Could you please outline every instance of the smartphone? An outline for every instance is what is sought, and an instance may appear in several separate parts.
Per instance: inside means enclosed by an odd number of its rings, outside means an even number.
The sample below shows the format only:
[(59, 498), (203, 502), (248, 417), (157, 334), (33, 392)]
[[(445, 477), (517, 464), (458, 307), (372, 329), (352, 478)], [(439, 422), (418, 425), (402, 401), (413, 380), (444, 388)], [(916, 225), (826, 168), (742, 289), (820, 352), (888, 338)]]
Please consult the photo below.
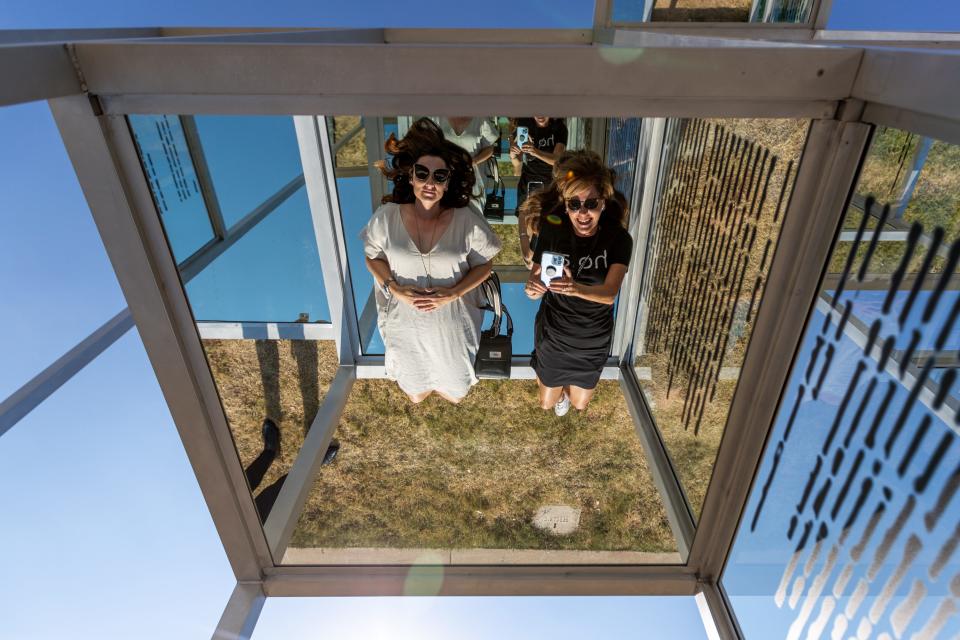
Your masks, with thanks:
[(531, 196), (543, 189), (544, 183), (541, 181), (531, 181), (526, 184), (527, 197)]
[(522, 148), (530, 139), (528, 127), (522, 126), (518, 126), (516, 132), (516, 143), (518, 147)]
[(563, 277), (565, 260), (564, 255), (552, 252), (543, 251), (540, 264), (541, 266), (540, 276), (541, 280), (545, 286), (549, 287), (550, 282), (554, 279)]

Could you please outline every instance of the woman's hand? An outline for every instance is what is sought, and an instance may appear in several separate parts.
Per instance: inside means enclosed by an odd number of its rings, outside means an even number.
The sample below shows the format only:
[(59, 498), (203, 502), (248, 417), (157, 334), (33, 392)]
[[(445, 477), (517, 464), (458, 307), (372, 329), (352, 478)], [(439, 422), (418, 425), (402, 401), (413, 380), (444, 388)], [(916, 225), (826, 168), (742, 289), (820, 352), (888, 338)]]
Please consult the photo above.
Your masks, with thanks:
[(542, 298), (548, 290), (538, 278), (531, 277), (526, 283), (524, 291), (530, 300), (536, 300)]
[(422, 291), (419, 289), (411, 285), (401, 285), (395, 281), (389, 286), (393, 296), (397, 298), (401, 302), (413, 307), (417, 307), (416, 301), (422, 297)]
[(564, 269), (564, 274), (562, 278), (556, 278), (551, 281), (548, 289), (552, 292), (561, 295), (578, 296), (580, 293), (579, 284), (573, 280), (571, 270), (565, 266)]
[(436, 287), (432, 289), (420, 291), (418, 296), (414, 300), (414, 306), (421, 311), (434, 311), (452, 302), (460, 297), (452, 288)]
[(515, 142), (510, 144), (509, 153), (511, 160), (518, 159), (522, 153), (522, 150), (517, 146)]
[(528, 154), (534, 157), (539, 159), (539, 150), (531, 142), (527, 142), (519, 149), (524, 153)]

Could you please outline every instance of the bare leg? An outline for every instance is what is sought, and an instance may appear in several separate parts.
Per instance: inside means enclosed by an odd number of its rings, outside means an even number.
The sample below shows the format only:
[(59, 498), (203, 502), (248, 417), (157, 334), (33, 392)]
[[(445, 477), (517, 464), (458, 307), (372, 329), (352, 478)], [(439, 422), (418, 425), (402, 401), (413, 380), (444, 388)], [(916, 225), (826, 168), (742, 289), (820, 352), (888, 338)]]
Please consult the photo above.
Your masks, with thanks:
[(548, 410), (553, 408), (562, 396), (563, 391), (563, 387), (547, 387), (537, 378), (539, 389), (539, 399), (541, 408)]
[(592, 398), (597, 388), (586, 389), (570, 384), (568, 393), (572, 405), (577, 409), (581, 411), (585, 409)]
[(459, 404), (463, 398), (455, 398), (439, 390), (434, 390), (438, 395), (449, 402), (455, 404)]
[(430, 396), (434, 392), (431, 390), (430, 390), (416, 394), (407, 394), (409, 398), (414, 404), (418, 404)]

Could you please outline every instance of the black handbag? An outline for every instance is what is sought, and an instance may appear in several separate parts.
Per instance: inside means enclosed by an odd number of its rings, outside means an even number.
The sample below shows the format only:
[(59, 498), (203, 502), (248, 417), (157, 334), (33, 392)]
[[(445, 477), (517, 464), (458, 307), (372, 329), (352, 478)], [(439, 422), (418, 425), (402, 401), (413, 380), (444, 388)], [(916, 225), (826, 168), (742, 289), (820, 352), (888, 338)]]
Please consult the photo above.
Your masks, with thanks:
[[(492, 311), (494, 315), (491, 327), (481, 333), (480, 339), (474, 365), (476, 377), (486, 379), (509, 379), (511, 370), (513, 322), (507, 307), (503, 305), (499, 278), (496, 273), (492, 273), (480, 287), (483, 300), (482, 309)], [(507, 333), (502, 336), (500, 332), (504, 315), (506, 317)]]
[(492, 156), (488, 163), (492, 163), (492, 172), (488, 171), (487, 176), (494, 181), (494, 188), (492, 193), (488, 194), (486, 200), (484, 208), (484, 217), (489, 220), (502, 221), (504, 218), (505, 196), (505, 188), (502, 181), (499, 176), (499, 171), (496, 162), (496, 156)]

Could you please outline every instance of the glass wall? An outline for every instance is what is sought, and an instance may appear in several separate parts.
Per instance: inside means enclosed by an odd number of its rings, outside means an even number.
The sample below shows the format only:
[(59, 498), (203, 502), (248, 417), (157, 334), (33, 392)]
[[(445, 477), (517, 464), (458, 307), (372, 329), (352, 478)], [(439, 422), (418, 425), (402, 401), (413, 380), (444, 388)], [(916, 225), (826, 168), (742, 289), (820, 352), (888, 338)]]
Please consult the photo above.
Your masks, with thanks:
[(956, 273), (960, 249), (960, 147), (881, 127), (875, 133), (788, 384), (722, 581), (747, 637), (954, 638), (960, 631), (960, 574), (957, 490), (960, 485), (960, 397), (957, 386), (960, 346), (960, 287)]
[(646, 21), (667, 22), (759, 22), (782, 23), (804, 23), (811, 19), (811, 15), (814, 5), (814, 0), (614, 0), (612, 18), (615, 25), (627, 25)]
[[(305, 189), (298, 145), (291, 116), (129, 116), (145, 174), (181, 276), (239, 457), (262, 520), (266, 520), (336, 371), (338, 360), (332, 340), (318, 340), (318, 330), (330, 322), (313, 221)], [(225, 332), (211, 321), (227, 323), (233, 328)]]
[(635, 341), (635, 371), (695, 518), (699, 516), (756, 316), (808, 128), (806, 120), (723, 120), (677, 119), (668, 121), (664, 138), (656, 201), (650, 228), (637, 337)]

